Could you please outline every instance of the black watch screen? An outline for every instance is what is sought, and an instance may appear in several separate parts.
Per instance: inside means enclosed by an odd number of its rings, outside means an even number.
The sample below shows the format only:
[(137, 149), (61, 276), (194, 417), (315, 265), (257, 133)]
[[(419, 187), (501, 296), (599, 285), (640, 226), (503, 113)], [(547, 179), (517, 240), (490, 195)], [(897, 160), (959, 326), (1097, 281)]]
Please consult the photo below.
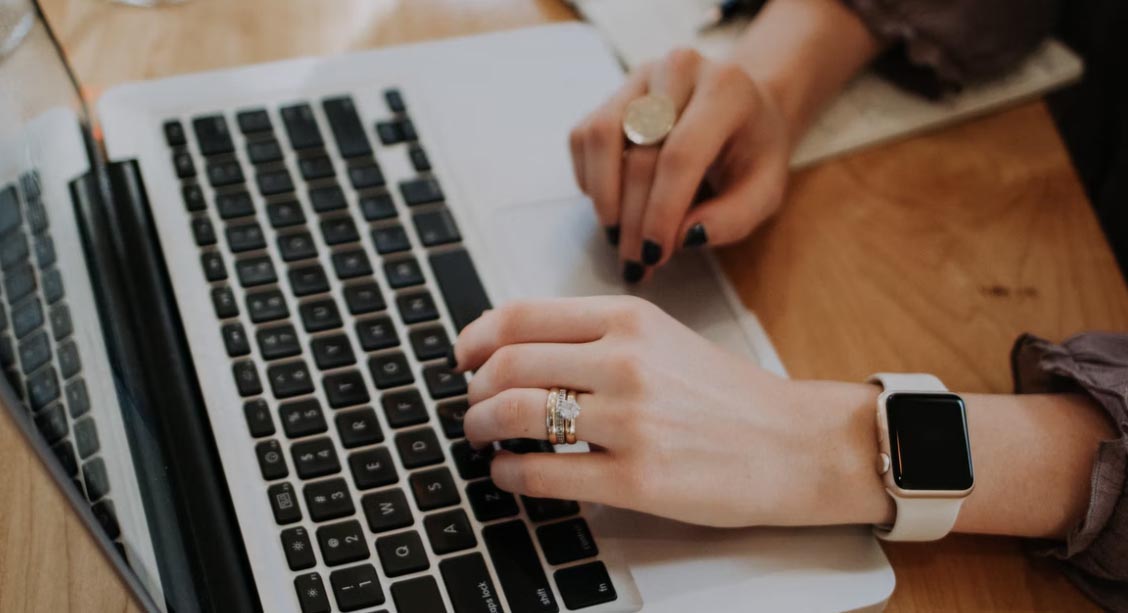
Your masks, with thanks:
[(941, 393), (893, 393), (886, 398), (891, 465), (894, 481), (900, 488), (907, 490), (927, 490), (956, 491), (970, 489), (973, 483), (973, 472), (964, 401), (958, 395)]

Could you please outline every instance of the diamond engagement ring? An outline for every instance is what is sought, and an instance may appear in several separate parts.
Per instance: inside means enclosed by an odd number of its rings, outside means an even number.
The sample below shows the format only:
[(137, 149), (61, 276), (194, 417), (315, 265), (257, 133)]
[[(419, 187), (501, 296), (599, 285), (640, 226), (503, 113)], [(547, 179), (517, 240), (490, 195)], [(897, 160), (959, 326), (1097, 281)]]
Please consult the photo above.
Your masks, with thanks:
[(576, 421), (581, 411), (581, 407), (576, 401), (576, 392), (560, 388), (552, 388), (549, 392), (546, 404), (546, 429), (548, 442), (553, 445), (564, 444), (576, 444)]

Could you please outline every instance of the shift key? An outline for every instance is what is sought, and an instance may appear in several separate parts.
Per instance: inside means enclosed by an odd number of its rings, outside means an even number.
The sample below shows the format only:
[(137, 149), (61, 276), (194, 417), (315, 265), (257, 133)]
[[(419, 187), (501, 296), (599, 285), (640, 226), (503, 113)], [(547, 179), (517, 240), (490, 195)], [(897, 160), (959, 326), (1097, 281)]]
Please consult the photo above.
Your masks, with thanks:
[(559, 608), (527, 529), (520, 519), (483, 528), (483, 537), (494, 564), (500, 583), (513, 611), (531, 612), (558, 613)]

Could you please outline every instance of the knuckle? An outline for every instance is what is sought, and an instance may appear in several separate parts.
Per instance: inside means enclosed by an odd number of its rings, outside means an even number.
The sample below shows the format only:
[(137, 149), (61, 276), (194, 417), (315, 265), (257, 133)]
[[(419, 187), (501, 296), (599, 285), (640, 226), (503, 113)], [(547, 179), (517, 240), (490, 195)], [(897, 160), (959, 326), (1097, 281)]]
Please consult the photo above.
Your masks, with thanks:
[(610, 145), (619, 136), (618, 132), (619, 128), (616, 119), (608, 113), (602, 112), (591, 119), (589, 126), (587, 136), (587, 143), (594, 147), (605, 147)]
[(624, 350), (615, 353), (608, 358), (608, 372), (614, 372), (617, 380), (628, 389), (639, 389), (643, 387), (645, 379), (645, 368), (642, 358), (633, 351), (629, 350)]
[(685, 47), (672, 50), (666, 56), (665, 61), (667, 69), (674, 73), (679, 74), (690, 72), (696, 69), (702, 61), (702, 57), (700, 53), (694, 49)]
[(507, 390), (499, 396), (498, 404), (495, 409), (494, 414), (495, 424), (500, 432), (514, 432), (522, 429), (524, 418), (524, 414), (521, 395), (512, 390)]
[(750, 80), (747, 76), (747, 74), (740, 66), (733, 62), (720, 62), (714, 66), (711, 72), (711, 77), (713, 82), (718, 84), (730, 86), (738, 86)]
[(520, 329), (523, 323), (527, 318), (532, 308), (529, 303), (521, 301), (516, 301), (507, 304), (497, 310), (498, 324), (498, 335), (500, 343), (507, 343), (512, 339), (517, 338)]

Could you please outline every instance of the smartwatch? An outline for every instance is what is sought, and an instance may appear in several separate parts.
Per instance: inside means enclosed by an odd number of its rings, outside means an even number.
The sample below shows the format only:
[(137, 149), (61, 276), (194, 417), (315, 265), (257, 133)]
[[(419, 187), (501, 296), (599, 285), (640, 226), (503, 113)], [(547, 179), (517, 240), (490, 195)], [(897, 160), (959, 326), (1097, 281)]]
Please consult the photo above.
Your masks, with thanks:
[(930, 541), (942, 538), (953, 529), (963, 501), (973, 489), (974, 477), (965, 405), (961, 397), (952, 393), (934, 375), (877, 373), (867, 380), (882, 385), (884, 389), (877, 401), (877, 428), (879, 447), (877, 469), (884, 479), (885, 489), (895, 502), (896, 514), (893, 525), (876, 525), (873, 530), (879, 538), (892, 541)]

